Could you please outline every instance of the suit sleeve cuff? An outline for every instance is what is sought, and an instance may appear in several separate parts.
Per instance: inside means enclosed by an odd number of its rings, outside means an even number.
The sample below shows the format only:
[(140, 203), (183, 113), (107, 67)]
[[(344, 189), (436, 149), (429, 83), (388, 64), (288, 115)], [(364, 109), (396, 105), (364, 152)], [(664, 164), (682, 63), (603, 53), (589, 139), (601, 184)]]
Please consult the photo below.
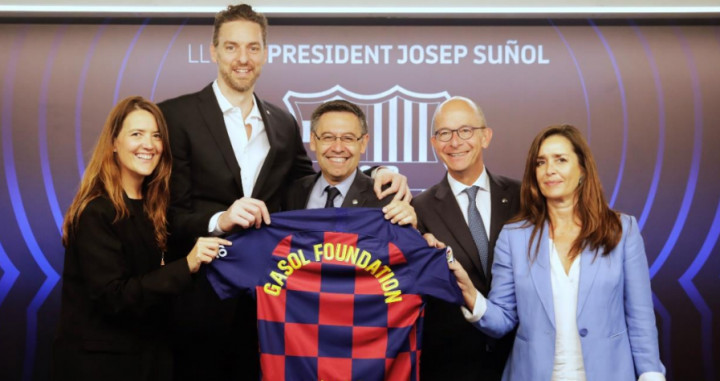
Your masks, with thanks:
[(476, 298), (473, 311), (470, 311), (467, 307), (463, 306), (461, 308), (463, 315), (468, 322), (473, 323), (479, 321), (484, 315), (487, 309), (487, 301), (485, 297), (478, 291), (476, 291)]
[(225, 234), (227, 232), (225, 232), (218, 227), (218, 222), (220, 215), (224, 212), (220, 211), (213, 215), (209, 221), (208, 228), (208, 233), (213, 236), (220, 236)]
[(643, 372), (638, 379), (638, 381), (665, 381), (666, 379), (663, 373), (657, 372)]

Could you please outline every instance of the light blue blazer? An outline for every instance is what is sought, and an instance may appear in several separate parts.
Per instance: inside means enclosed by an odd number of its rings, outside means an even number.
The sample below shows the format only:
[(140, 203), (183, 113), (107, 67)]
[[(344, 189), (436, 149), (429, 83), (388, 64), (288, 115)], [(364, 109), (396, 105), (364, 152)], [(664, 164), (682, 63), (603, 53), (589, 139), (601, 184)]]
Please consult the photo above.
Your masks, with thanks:
[[(648, 266), (643, 242), (634, 216), (621, 215), (623, 234), (618, 246), (607, 256), (596, 255), (588, 249), (582, 252), (578, 297), (577, 324), (580, 336), (587, 381), (634, 381), (642, 373), (651, 371), (664, 373), (665, 369), (659, 358), (657, 331), (652, 301)], [(556, 337), (549, 254), (548, 224), (539, 235), (540, 245), (537, 257), (532, 263), (528, 258), (528, 248), (532, 227), (522, 227), (523, 222), (505, 225), (497, 240), (492, 271), (493, 278), (485, 315), (474, 325), (490, 336), (501, 337), (517, 325), (518, 329), (511, 354), (504, 370), (503, 381), (550, 381), (553, 369)], [(538, 236), (531, 247), (534, 255)]]

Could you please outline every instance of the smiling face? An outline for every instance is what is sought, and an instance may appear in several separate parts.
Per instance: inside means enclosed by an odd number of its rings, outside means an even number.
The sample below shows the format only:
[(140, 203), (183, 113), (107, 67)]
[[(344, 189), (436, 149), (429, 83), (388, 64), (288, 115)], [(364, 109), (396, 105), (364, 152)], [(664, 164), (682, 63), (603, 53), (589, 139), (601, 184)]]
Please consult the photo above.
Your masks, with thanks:
[(210, 49), (212, 59), (218, 66), (218, 83), (223, 93), (252, 93), (256, 81), (261, 73), (262, 67), (267, 59), (267, 51), (263, 43), (262, 29), (260, 25), (252, 21), (238, 20), (224, 23), (219, 28), (217, 45), (212, 45)]
[(540, 191), (548, 202), (560, 202), (575, 201), (579, 184), (584, 175), (584, 171), (579, 162), (578, 157), (574, 150), (571, 142), (566, 137), (559, 135), (551, 135), (544, 140), (540, 146), (535, 169), (537, 181)]
[[(453, 133), (450, 141), (442, 142), (436, 139), (433, 134), (431, 141), (438, 156), (445, 164), (450, 175), (455, 179), (467, 185), (472, 184), (481, 174), (484, 168), (483, 163), (482, 151), (489, 146), (493, 131), (489, 128), (475, 130), (470, 138), (466, 140), (460, 138), (457, 133)], [(435, 116), (434, 123), (434, 132), (443, 129), (456, 130), (464, 126), (473, 127), (485, 127), (484, 118), (480, 112), (463, 99), (452, 99), (443, 104)]]
[(116, 161), (120, 169), (122, 184), (127, 193), (137, 194), (141, 188), (144, 178), (152, 174), (159, 162), (163, 151), (162, 139), (154, 116), (146, 110), (138, 109), (129, 113), (124, 120), (120, 131), (115, 139), (113, 146), (116, 157)]
[[(357, 169), (360, 157), (365, 152), (369, 138), (368, 134), (362, 135), (361, 123), (357, 116), (349, 112), (333, 111), (322, 114), (318, 120), (310, 142), (310, 149), (316, 153), (318, 163), (324, 177), (331, 185), (335, 185), (346, 179)], [(334, 139), (330, 142), (323, 142), (322, 137), (338, 137), (355, 138), (354, 142), (344, 142), (340, 139)]]

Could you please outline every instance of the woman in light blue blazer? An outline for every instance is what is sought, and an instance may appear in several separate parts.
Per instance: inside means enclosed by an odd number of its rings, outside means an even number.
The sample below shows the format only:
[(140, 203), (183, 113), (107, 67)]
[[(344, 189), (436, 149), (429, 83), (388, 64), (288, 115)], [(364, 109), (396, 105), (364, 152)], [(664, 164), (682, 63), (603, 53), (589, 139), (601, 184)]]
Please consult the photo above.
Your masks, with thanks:
[(488, 335), (500, 337), (518, 326), (513, 349), (504, 371), (504, 381), (598, 381), (665, 380), (665, 370), (660, 360), (647, 261), (643, 242), (635, 218), (610, 209), (604, 197), (595, 162), (586, 142), (577, 128), (567, 125), (546, 127), (534, 140), (528, 154), (521, 192), (521, 211), (502, 230), (496, 244), (492, 272), (493, 280), (488, 300), (475, 290), (462, 267), (456, 262), (450, 264), (463, 291), (467, 305), (466, 318)]

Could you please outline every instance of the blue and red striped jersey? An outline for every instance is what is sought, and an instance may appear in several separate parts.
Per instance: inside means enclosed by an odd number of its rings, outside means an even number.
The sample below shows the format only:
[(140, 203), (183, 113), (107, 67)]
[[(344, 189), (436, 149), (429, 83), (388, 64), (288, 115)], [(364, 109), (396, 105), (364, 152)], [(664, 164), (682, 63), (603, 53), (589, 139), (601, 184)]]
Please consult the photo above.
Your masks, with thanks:
[(461, 305), (463, 301), (461, 292), (446, 263), (446, 249), (432, 249), (415, 229), (397, 226), (386, 221), (380, 209), (352, 208), (329, 208), (273, 213), (271, 225), (256, 229), (249, 229), (228, 238), (234, 243), (206, 269), (209, 281), (221, 298), (229, 298), (243, 292), (252, 292), (257, 300), (257, 315), (263, 380), (336, 381), (417, 380), (424, 305), (423, 296), (428, 295)]

